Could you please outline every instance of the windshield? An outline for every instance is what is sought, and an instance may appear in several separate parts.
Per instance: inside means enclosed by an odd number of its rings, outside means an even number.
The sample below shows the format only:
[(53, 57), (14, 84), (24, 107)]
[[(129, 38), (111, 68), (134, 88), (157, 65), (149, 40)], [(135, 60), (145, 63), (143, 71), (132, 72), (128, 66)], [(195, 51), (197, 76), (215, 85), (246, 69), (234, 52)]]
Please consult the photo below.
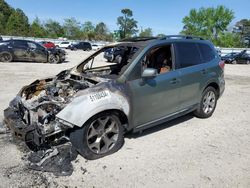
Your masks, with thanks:
[(127, 67), (128, 67), (132, 60), (136, 55), (135, 56), (136, 52), (140, 49), (138, 47), (128, 46), (114, 46), (110, 47), (106, 47), (97, 52), (77, 67), (78, 72), (91, 73), (100, 73), (103, 75), (120, 75), (121, 72)]

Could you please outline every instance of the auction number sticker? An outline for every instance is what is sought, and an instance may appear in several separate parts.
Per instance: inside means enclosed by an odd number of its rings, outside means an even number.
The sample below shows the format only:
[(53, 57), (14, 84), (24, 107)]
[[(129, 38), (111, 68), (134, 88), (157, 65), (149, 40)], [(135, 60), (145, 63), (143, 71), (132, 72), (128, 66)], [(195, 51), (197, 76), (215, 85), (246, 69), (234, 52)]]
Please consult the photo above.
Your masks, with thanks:
[(108, 90), (105, 90), (98, 92), (94, 94), (91, 94), (89, 97), (90, 101), (93, 102), (101, 100), (105, 98), (107, 98), (111, 96)]

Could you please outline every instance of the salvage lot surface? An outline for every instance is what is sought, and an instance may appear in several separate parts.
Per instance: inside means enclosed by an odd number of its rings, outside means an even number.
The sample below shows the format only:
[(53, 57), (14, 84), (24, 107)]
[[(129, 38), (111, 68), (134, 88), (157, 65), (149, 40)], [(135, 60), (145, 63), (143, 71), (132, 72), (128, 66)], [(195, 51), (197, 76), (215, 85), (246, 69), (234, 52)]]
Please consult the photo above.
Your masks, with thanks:
[[(66, 186), (71, 187), (111, 187), (250, 187), (250, 66), (244, 65), (226, 65), (225, 71), (226, 85), (226, 89), (224, 95), (218, 102), (217, 108), (213, 116), (208, 119), (199, 119), (189, 115), (153, 128), (145, 131), (141, 134), (126, 134), (124, 146), (116, 153), (101, 159), (93, 161), (88, 161), (78, 155), (77, 159), (72, 162), (75, 170), (71, 176), (67, 177), (56, 177), (48, 173), (44, 173), (31, 171), (26, 168), (22, 159), (24, 153), (13, 143), (10, 135), (0, 134), (0, 187), (29, 187), (33, 186), (50, 187), (62, 187)], [(1, 82), (0, 97), (0, 122), (2, 122), (3, 116), (2, 112), (8, 105), (9, 101), (13, 98), (23, 85), (29, 84), (37, 78), (41, 78), (54, 75), (63, 70), (71, 67), (77, 64), (91, 52), (75, 51), (74, 52), (68, 51), (68, 58), (66, 63), (56, 65), (52, 64), (28, 63), (0, 63), (0, 78)]]

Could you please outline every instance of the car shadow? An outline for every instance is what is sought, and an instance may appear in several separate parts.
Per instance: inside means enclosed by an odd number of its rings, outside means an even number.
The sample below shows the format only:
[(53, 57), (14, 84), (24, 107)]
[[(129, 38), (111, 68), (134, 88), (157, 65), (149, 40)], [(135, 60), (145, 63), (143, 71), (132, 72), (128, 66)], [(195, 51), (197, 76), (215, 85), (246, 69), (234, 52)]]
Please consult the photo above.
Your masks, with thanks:
[(194, 118), (194, 115), (191, 113), (188, 114), (180, 117), (179, 117), (173, 120), (169, 121), (163, 123), (152, 127), (144, 130), (143, 131), (135, 132), (129, 132), (125, 134), (125, 138), (133, 139), (137, 139), (135, 138), (146, 136), (162, 130), (180, 124), (193, 118)]

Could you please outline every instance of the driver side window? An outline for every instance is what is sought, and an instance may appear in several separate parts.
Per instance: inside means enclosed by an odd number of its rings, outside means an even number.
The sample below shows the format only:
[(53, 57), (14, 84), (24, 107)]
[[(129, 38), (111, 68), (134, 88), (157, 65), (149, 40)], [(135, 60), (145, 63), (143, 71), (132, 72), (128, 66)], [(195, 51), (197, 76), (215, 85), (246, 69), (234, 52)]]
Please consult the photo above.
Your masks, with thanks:
[(171, 49), (171, 45), (166, 45), (168, 46), (163, 46), (154, 48), (149, 51), (145, 56), (142, 63), (143, 70), (146, 68), (152, 68), (157, 70), (158, 74), (161, 74), (166, 73), (172, 70), (173, 70), (172, 61)]

